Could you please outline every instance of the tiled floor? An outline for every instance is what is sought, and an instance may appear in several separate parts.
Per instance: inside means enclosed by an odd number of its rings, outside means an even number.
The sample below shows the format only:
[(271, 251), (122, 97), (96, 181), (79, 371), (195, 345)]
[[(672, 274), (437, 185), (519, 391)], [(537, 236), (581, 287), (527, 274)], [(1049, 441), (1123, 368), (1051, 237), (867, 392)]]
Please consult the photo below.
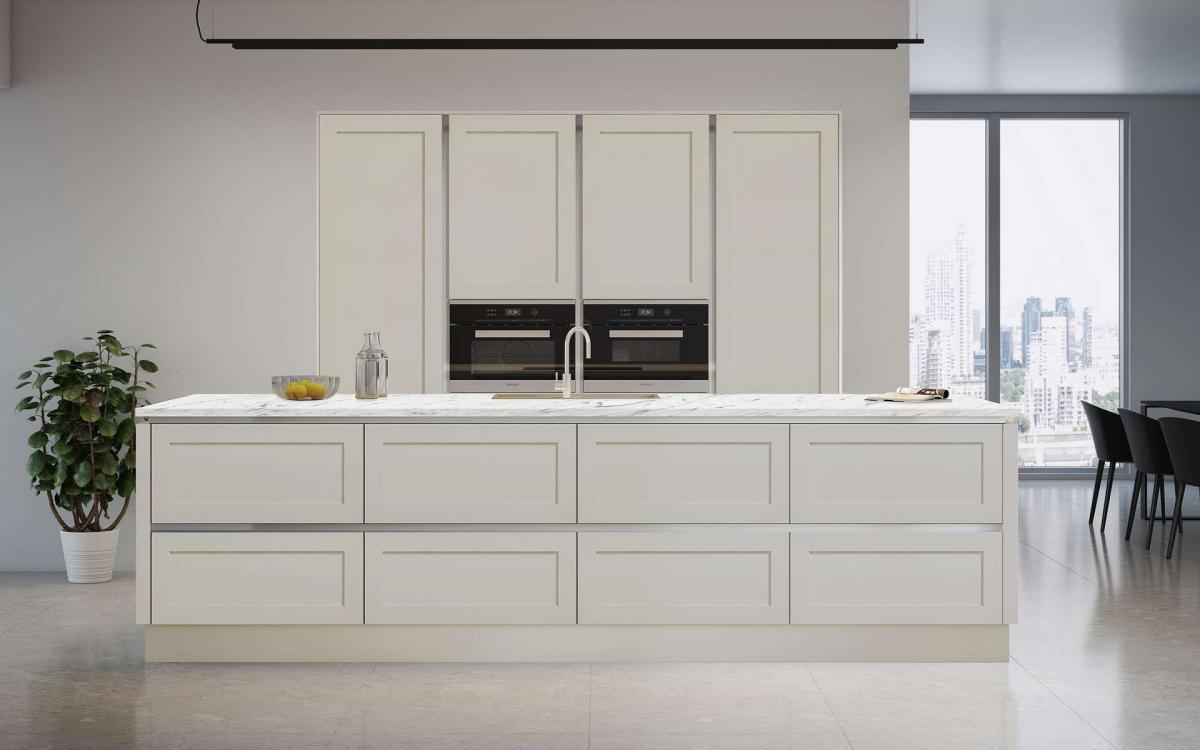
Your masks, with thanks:
[(1141, 521), (1133, 545), (1122, 542), (1123, 526), (1114, 516), (1103, 539), (1085, 524), (1091, 488), (1082, 482), (1037, 482), (1022, 486), (1021, 624), (1014, 628), (1009, 664), (729, 664), (429, 665), (391, 664), (291, 665), (147, 665), (142, 661), (142, 632), (132, 624), (132, 579), (96, 586), (68, 586), (60, 574), (0, 574), (0, 748), (248, 750), (417, 748), (577, 750), (685, 749), (920, 748), (1194, 748), (1200, 746), (1200, 533), (1185, 535), (1173, 561), (1162, 559), (1159, 529), (1151, 552), (1143, 549)]

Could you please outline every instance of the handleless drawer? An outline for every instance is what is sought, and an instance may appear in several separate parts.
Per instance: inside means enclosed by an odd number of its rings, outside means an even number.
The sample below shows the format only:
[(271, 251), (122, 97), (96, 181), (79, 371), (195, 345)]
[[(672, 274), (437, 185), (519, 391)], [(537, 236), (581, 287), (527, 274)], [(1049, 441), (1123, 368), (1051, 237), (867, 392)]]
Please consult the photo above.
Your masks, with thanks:
[(791, 623), (796, 624), (997, 624), (1001, 622), (1002, 577), (1001, 558), (1001, 532), (887, 530), (883, 531), (839, 531), (811, 530), (791, 533)]
[(371, 624), (573, 624), (576, 620), (576, 535), (572, 532), (367, 532), (366, 537), (366, 623)]
[(579, 622), (583, 624), (786, 624), (788, 620), (788, 540), (786, 531), (583, 532), (579, 533)]
[(354, 532), (156, 532), (152, 534), (152, 624), (361, 624), (363, 620), (363, 533)]
[(377, 523), (507, 523), (574, 522), (576, 518), (575, 483), (575, 426), (558, 424), (416, 425), (367, 425), (366, 430), (366, 521)]
[(798, 523), (995, 523), (1002, 522), (1003, 453), (1002, 424), (798, 424), (791, 427), (791, 522)]
[(687, 425), (622, 424), (614, 425), (579, 425), (579, 513), (581, 522), (636, 523), (784, 523), (788, 522), (788, 425), (691, 424)]
[(156, 523), (354, 523), (363, 521), (363, 429), (362, 425), (312, 424), (158, 424), (152, 427), (151, 476), (152, 520)]

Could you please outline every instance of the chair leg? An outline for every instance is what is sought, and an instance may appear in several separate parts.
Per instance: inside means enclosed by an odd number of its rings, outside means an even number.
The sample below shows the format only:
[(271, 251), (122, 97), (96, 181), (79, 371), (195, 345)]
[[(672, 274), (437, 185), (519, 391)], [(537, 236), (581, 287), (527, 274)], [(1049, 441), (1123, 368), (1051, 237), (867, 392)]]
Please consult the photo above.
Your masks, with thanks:
[(1139, 495), (1141, 499), (1143, 517), (1146, 517), (1146, 504), (1144, 486), (1145, 475), (1140, 471), (1135, 472), (1135, 478), (1133, 486), (1132, 499), (1129, 511), (1125, 536), (1126, 542), (1130, 539), (1135, 518), (1137, 514), (1139, 501)]
[(1089, 516), (1089, 526), (1093, 523), (1097, 505), (1105, 464), (1101, 459), (1098, 463), (1097, 472), (1094, 485), (1093, 496)]
[(1176, 485), (1176, 501), (1172, 526), (1166, 553), (1166, 558), (1170, 559), (1172, 555), (1175, 538), (1181, 527), (1182, 521), (1182, 511), (1183, 499), (1185, 488), (1177, 482)]
[[(1151, 519), (1147, 525), (1147, 533), (1145, 547), (1148, 551), (1150, 549), (1153, 529), (1154, 520), (1156, 517), (1160, 496), (1162, 492), (1161, 475), (1156, 475), (1154, 481), (1151, 498), (1150, 519)], [(1163, 501), (1163, 511), (1165, 515), (1165, 498)]]
[[(1185, 485), (1181, 484), (1177, 477), (1173, 477), (1173, 482), (1176, 493), (1178, 494), (1185, 491)], [(1181, 536), (1183, 534), (1182, 517), (1180, 515), (1180, 522), (1178, 528), (1178, 532)]]
[(1101, 534), (1105, 530), (1111, 494), (1114, 478), (1116, 462), (1110, 462), (1103, 507), (1102, 513)]

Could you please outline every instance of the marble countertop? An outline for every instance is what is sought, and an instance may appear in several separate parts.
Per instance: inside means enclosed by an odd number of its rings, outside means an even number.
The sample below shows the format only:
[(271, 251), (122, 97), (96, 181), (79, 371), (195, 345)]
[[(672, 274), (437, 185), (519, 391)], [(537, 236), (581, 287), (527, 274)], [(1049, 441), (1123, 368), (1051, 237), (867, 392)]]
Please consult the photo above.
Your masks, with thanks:
[(657, 399), (492, 399), (490, 394), (403, 394), (375, 400), (358, 400), (352, 395), (341, 394), (320, 402), (288, 402), (272, 394), (195, 394), (139, 408), (136, 417), (151, 421), (393, 421), (502, 421), (525, 420), (574, 421), (678, 420), (755, 420), (802, 421), (808, 419), (906, 420), (1003, 421), (1017, 418), (1017, 407), (966, 397), (953, 398), (945, 402), (898, 403), (866, 401), (863, 394), (665, 394)]

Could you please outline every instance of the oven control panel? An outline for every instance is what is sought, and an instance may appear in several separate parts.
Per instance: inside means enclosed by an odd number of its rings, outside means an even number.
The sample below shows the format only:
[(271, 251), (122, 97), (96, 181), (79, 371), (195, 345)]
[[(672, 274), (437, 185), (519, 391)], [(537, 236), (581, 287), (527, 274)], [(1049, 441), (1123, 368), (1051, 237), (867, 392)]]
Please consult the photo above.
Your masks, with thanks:
[(584, 318), (585, 324), (617, 325), (624, 324), (653, 325), (657, 324), (690, 325), (708, 325), (708, 305), (703, 303), (616, 304), (600, 303), (586, 303), (584, 307)]

